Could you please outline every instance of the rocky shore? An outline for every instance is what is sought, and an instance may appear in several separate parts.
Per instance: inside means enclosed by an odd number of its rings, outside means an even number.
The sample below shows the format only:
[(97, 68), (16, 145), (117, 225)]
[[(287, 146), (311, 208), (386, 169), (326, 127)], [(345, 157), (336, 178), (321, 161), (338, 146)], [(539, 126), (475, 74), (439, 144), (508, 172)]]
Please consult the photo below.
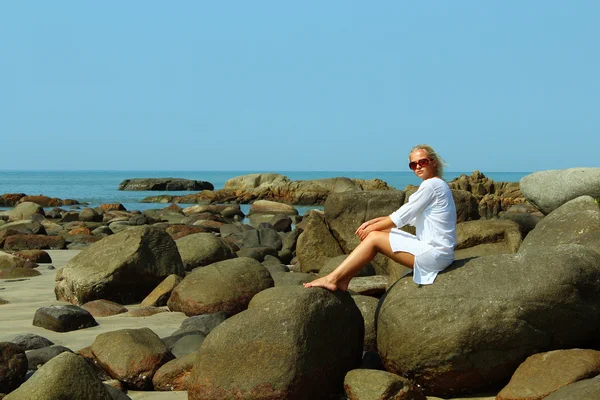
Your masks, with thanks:
[[(303, 182), (272, 174), (247, 175), (228, 182), (224, 189), (193, 194), (195, 205), (141, 211), (125, 210), (120, 204), (105, 204), (98, 208), (61, 209), (65, 201), (48, 205), (48, 198), (6, 194), (0, 200), (14, 209), (0, 213), (0, 313), (3, 323), (0, 338), (0, 392), (8, 399), (169, 399), (427, 399), (448, 398), (525, 399), (600, 398), (600, 335), (600, 167), (567, 170), (537, 172), (522, 179), (520, 183), (493, 182), (478, 172), (450, 181), (458, 213), (456, 261), (429, 286), (415, 286), (408, 269), (379, 256), (353, 279), (348, 292), (332, 292), (319, 288), (305, 289), (300, 285), (335, 268), (358, 243), (354, 230), (365, 220), (390, 213), (407, 201), (415, 186), (397, 190), (380, 181), (353, 181), (345, 178)], [(323, 204), (323, 208), (300, 216), (291, 204)], [(253, 202), (247, 217), (238, 205), (246, 202)]]

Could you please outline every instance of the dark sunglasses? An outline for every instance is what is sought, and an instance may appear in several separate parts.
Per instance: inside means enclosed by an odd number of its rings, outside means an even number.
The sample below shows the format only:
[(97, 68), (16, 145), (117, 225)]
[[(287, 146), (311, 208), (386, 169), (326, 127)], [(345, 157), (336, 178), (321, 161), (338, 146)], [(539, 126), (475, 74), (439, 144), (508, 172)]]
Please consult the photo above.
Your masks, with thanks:
[(428, 166), (431, 160), (429, 159), (424, 158), (417, 161), (410, 162), (409, 164), (409, 168), (414, 171), (415, 169), (416, 171), (417, 165), (418, 165), (423, 168)]

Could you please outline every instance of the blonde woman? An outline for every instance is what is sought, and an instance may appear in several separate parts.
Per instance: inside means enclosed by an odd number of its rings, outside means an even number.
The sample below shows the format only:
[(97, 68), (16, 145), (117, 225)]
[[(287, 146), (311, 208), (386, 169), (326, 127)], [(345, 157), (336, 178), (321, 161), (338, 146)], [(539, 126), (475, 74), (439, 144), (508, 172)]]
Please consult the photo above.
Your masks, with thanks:
[[(356, 230), (361, 242), (336, 269), (326, 276), (305, 284), (305, 288), (316, 287), (323, 287), (333, 291), (338, 290), (347, 291), (350, 280), (359, 272), (361, 268), (373, 259), (377, 253), (382, 253), (397, 262), (413, 270), (413, 279), (415, 283), (424, 285), (433, 283), (438, 273), (451, 264), (454, 259), (454, 249), (456, 242), (456, 209), (450, 188), (442, 178), (443, 170), (443, 161), (429, 145), (416, 145), (409, 154), (409, 167), (422, 181), (417, 191), (410, 196), (409, 201), (389, 216), (380, 217), (365, 222)], [(398, 229), (407, 224), (416, 226), (416, 236)]]

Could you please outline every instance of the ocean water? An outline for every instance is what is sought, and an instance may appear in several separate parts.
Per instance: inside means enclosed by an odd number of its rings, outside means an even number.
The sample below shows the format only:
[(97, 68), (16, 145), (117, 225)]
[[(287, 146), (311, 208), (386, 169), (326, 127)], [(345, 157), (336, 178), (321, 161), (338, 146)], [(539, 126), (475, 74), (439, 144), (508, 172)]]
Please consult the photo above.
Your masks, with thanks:
[[(161, 194), (181, 195), (192, 192), (144, 191), (119, 191), (118, 186), (125, 179), (150, 177), (159, 178), (181, 178), (208, 181), (217, 189), (223, 188), (227, 180), (234, 177), (263, 171), (157, 171), (0, 171), (0, 195), (6, 193), (24, 193), (28, 195), (42, 195), (64, 199), (72, 199), (88, 203), (92, 207), (105, 203), (121, 203), (129, 210), (142, 210), (154, 208), (163, 208), (167, 205), (160, 203), (139, 203), (144, 197)], [(418, 185), (421, 180), (411, 172), (394, 172), (390, 171), (376, 172), (334, 171), (268, 171), (282, 174), (293, 180), (304, 180), (337, 177), (343, 177), (359, 179), (371, 179), (378, 178), (397, 189), (403, 189), (409, 184)], [(496, 181), (506, 181), (517, 182), (530, 172), (498, 172), (484, 173), (487, 177)], [(444, 178), (449, 181), (463, 173), (470, 176), (471, 172), (446, 172)], [(313, 207), (297, 206), (300, 214)], [(242, 209), (246, 214), (250, 205), (242, 205)]]

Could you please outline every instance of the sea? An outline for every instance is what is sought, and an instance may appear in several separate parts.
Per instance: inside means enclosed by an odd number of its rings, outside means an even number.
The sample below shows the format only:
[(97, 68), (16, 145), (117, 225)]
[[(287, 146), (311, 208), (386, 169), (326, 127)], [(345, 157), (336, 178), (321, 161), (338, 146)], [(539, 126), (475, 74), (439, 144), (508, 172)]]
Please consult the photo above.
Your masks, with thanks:
[[(24, 193), (28, 195), (42, 195), (64, 199), (74, 199), (91, 207), (95, 207), (105, 203), (120, 203), (128, 210), (141, 210), (163, 208), (167, 205), (160, 203), (140, 203), (146, 197), (161, 194), (182, 195), (190, 192), (146, 191), (119, 191), (118, 186), (124, 179), (139, 178), (181, 178), (206, 181), (212, 183), (215, 189), (222, 189), (227, 181), (232, 178), (253, 173), (272, 172), (287, 176), (290, 180), (307, 180), (338, 177), (344, 177), (358, 179), (380, 179), (396, 189), (403, 189), (408, 185), (418, 185), (421, 180), (411, 172), (375, 171), (168, 171), (164, 170), (126, 171), (18, 171), (0, 171), (0, 194), (11, 193)], [(485, 176), (496, 181), (517, 182), (531, 172), (482, 172)], [(449, 181), (463, 174), (470, 175), (471, 172), (445, 172), (444, 179)], [(300, 215), (312, 208), (320, 208), (315, 206), (297, 206)], [(248, 213), (250, 205), (241, 205), (242, 211)]]

